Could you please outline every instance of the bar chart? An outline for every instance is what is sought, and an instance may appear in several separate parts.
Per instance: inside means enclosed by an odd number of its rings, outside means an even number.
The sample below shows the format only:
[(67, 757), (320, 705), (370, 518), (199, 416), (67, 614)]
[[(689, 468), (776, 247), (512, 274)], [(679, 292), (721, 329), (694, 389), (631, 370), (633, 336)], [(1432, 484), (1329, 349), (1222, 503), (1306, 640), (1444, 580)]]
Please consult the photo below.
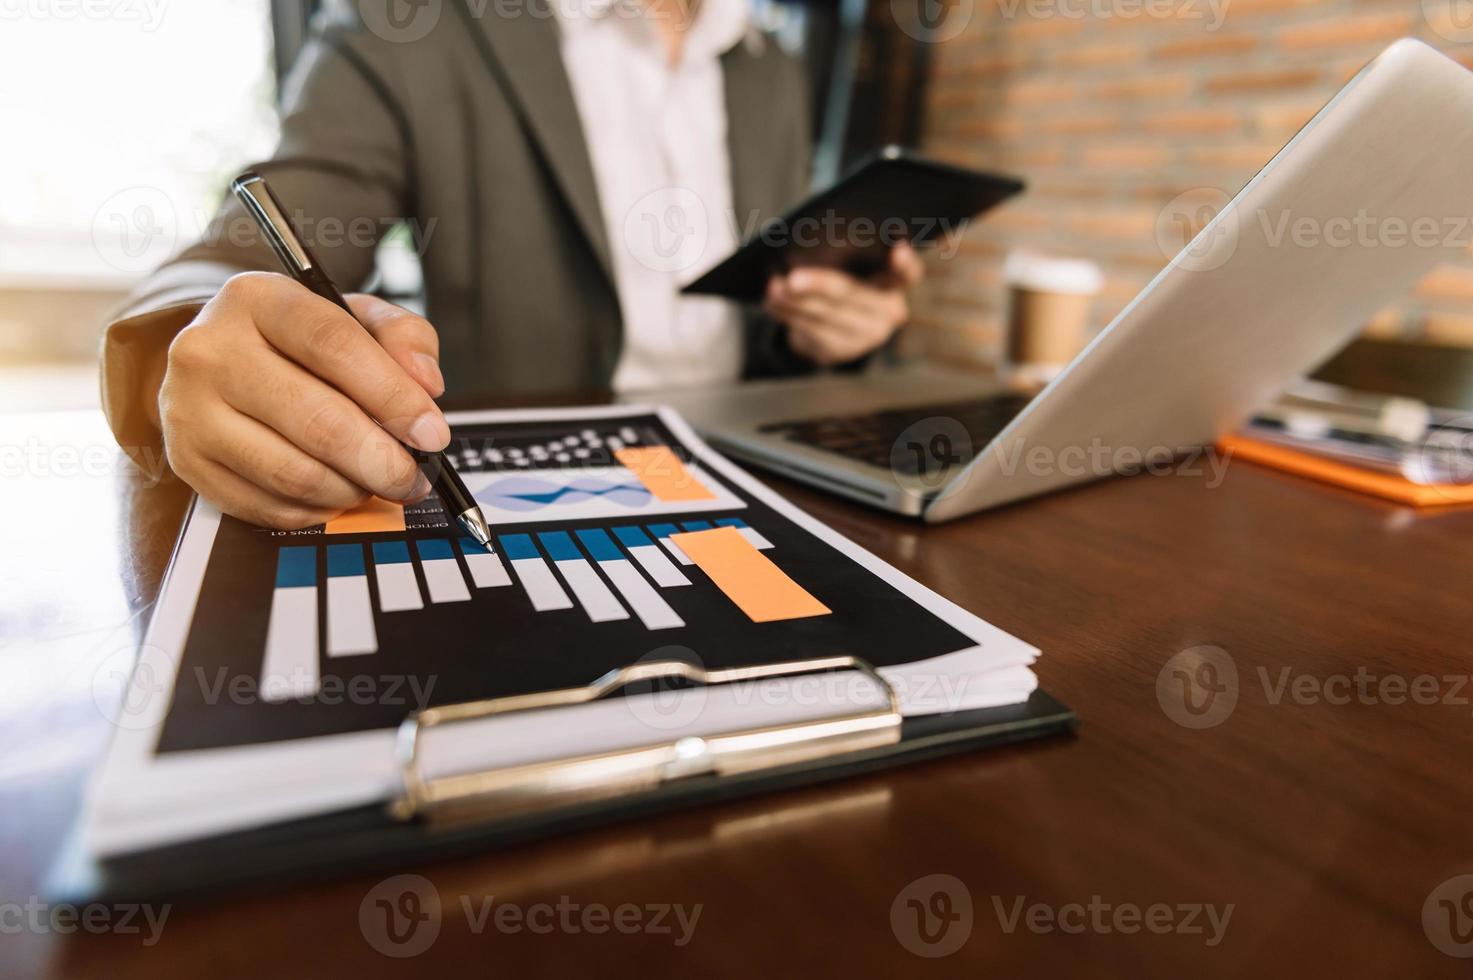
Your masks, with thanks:
[[(772, 542), (731, 511), (749, 506), (694, 458), (677, 450), (655, 426), (628, 423), (590, 426), (574, 432), (511, 428), (483, 440), (466, 439), (449, 455), (493, 527), (525, 527), (496, 535), (493, 552), (467, 538), (425, 531), (450, 526), (433, 498), (411, 508), (374, 498), (322, 526), (321, 568), (317, 547), (294, 545), (281, 548), (261, 680), (268, 701), (291, 700), (313, 692), (323, 676), (318, 658), (366, 657), (379, 651), (382, 617), (424, 613), (478, 601), (476, 597), (515, 593), (536, 614), (580, 612), (590, 625), (635, 622), (649, 632), (684, 629), (688, 621), (662, 593), (699, 583), (714, 587), (756, 623), (826, 614), (828, 610), (759, 553), (773, 548)], [(726, 530), (695, 559), (678, 543), (690, 536)], [(490, 621), (515, 611), (487, 600), (485, 612)], [(782, 598), (761, 602), (755, 597), (769, 593)]]
[[(493, 524), (489, 548), (468, 540), (434, 497), (410, 506), (375, 499), (321, 526), (288, 531), (256, 527), (223, 515), (212, 540), (180, 665), (181, 674), (158, 742), (162, 753), (393, 728), (417, 706), (454, 703), (576, 686), (652, 655), (694, 658), (709, 667), (779, 662), (830, 653), (852, 653), (877, 663), (959, 651), (971, 641), (941, 617), (863, 567), (658, 412), (629, 410), (603, 418), (572, 411), (456, 422), (448, 453)], [(248, 680), (256, 698), (220, 697)]]
[[(739, 517), (666, 524), (620, 524), (499, 534), (494, 554), (467, 537), (419, 537), (279, 548), (269, 628), (261, 669), (261, 688), (267, 700), (276, 702), (310, 697), (319, 684), (319, 592), (323, 597), (322, 655), (331, 658), (367, 656), (378, 651), (377, 617), (423, 611), (440, 605), (472, 602), (476, 594), (514, 593), (536, 613), (580, 612), (591, 625), (633, 620), (649, 631), (677, 630), (688, 624), (663, 593), (698, 584), (715, 588), (756, 624), (823, 615), (830, 611), (764, 555), (774, 544)], [(496, 606), (487, 611), (494, 621)]]

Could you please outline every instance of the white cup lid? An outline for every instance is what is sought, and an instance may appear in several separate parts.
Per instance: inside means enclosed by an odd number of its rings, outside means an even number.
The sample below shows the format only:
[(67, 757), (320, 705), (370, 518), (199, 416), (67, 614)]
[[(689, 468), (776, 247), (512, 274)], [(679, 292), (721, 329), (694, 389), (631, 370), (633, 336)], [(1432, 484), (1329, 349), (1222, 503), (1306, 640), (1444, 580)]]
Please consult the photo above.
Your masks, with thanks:
[(1019, 250), (1009, 253), (1004, 264), (1004, 277), (1009, 285), (1045, 292), (1092, 295), (1098, 293), (1103, 285), (1103, 275), (1098, 265), (1090, 260), (1053, 257), (1030, 251)]

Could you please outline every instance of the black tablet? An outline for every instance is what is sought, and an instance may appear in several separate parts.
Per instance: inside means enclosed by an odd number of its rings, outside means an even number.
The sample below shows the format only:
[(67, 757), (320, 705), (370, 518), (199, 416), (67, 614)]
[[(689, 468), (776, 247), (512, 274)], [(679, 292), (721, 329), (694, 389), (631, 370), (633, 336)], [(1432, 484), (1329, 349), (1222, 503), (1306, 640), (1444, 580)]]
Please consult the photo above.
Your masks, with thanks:
[(839, 268), (861, 278), (886, 268), (890, 248), (906, 240), (919, 248), (939, 242), (950, 232), (963, 230), (970, 219), (1025, 189), (1019, 179), (940, 163), (892, 145), (858, 165), (834, 185), (759, 228), (736, 251), (683, 289), (683, 293), (717, 295), (741, 301), (760, 301), (770, 275), (803, 265)]

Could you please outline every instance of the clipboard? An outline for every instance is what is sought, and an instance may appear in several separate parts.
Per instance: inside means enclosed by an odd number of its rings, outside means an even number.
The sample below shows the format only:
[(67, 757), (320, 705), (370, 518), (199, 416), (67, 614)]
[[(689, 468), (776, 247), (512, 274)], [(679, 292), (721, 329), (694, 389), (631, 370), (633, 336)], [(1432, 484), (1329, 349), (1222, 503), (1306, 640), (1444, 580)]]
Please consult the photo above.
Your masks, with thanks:
[[(435, 707), (410, 714), (399, 727), (395, 748), (403, 791), (387, 805), (365, 806), (99, 860), (87, 856), (77, 834), (64, 850), (45, 888), (50, 900), (61, 902), (170, 900), (267, 882), (284, 883), (447, 859), (684, 808), (838, 780), (950, 754), (1074, 732), (1079, 721), (1072, 711), (1040, 689), (1021, 704), (904, 718), (894, 689), (873, 667), (856, 657), (836, 656), (779, 664), (709, 670), (681, 661), (651, 661), (610, 672), (589, 686)], [(790, 725), (747, 728), (704, 737), (684, 737), (621, 750), (432, 778), (422, 770), (423, 733), (439, 726), (514, 712), (547, 711), (617, 695), (632, 684), (654, 681), (717, 685), (840, 670), (857, 671), (883, 695), (875, 705)]]
[[(518, 580), (481, 581), (455, 563), (462, 598), (400, 611), (378, 609), (373, 670), (444, 672), (437, 698), (367, 706), (284, 701), (209, 702), (201, 685), (179, 680), (187, 669), (219, 668), (273, 690), (269, 626), (279, 591), (305, 587), (298, 574), (331, 575), (332, 548), (360, 556), (345, 576), (366, 578), (364, 560), (399, 568), (412, 540), (427, 590), (432, 560), (456, 562), (439, 524), (401, 514), (395, 528), (312, 531), (304, 538), (251, 528), (197, 501), (180, 536), (132, 681), (144, 675), (167, 680), (130, 725), (118, 727), (92, 799), (122, 803), (84, 812), (44, 891), (60, 900), (160, 900), (234, 887), (413, 865), (676, 809), (842, 778), (933, 756), (1067, 732), (1077, 725), (1072, 711), (1029, 685), (1029, 700), (987, 707), (1024, 691), (1002, 683), (992, 701), (943, 684), (983, 664), (1008, 670), (1032, 664), (1034, 649), (910, 579), (792, 505), (707, 448), (671, 411), (626, 406), (595, 409), (511, 410), (457, 416), (455, 431), (472, 446), (534, 446), (569, 432), (617, 431), (624, 445), (685, 452), (679, 471), (703, 496), (669, 503), (652, 492), (613, 507), (581, 491), (553, 518), (501, 506), (502, 546)], [(609, 625), (564, 600), (565, 618), (535, 608), (533, 571), (567, 559), (571, 535), (645, 521), (649, 534), (634, 542), (693, 570), (662, 601), (702, 629), (703, 649), (648, 659), (651, 625), (633, 614)], [(742, 542), (809, 600), (801, 614), (769, 622), (718, 584), (731, 567), (715, 563), (709, 572), (677, 544), (701, 533)], [(629, 715), (610, 702), (627, 697), (642, 712), (650, 685), (709, 688), (706, 713), (690, 724), (615, 725), (604, 741), (570, 719)], [(214, 749), (228, 749), (243, 792), (210, 794), (214, 810), (175, 834), (149, 813), (180, 817), (170, 803), (197, 794)], [(315, 783), (310, 807), (283, 806), (259, 772), (341, 764), (350, 754), (360, 765), (330, 792)], [(495, 652), (520, 665), (515, 680), (467, 669), (455, 637), (493, 611), (501, 628), (477, 650), (478, 664)], [(833, 699), (771, 705), (772, 713), (749, 713), (747, 694), (799, 692), (806, 674), (850, 692)], [(340, 611), (327, 594), (316, 597), (326, 618), (304, 617), (314, 630), (303, 650), (322, 679), (339, 659), (319, 643)], [(462, 460), (492, 507), (509, 467), (487, 469)], [(940, 673), (943, 700), (929, 699), (907, 667), (926, 664)], [(610, 540), (583, 561), (635, 562)], [(102, 847), (91, 831), (121, 817), (125, 828)], [(619, 458), (629, 471), (611, 486), (643, 479), (640, 459)], [(555, 652), (592, 639), (596, 656), (560, 657)], [(309, 744), (318, 733), (340, 735), (330, 755)], [(494, 740), (509, 727), (547, 742)], [(964, 671), (950, 654), (983, 655)], [(573, 466), (564, 482), (600, 472)], [(552, 483), (560, 472), (544, 466), (537, 476)], [(302, 551), (315, 555), (308, 568), (294, 564)], [(655, 522), (684, 518), (686, 531)], [(310, 544), (318, 534), (347, 545)]]

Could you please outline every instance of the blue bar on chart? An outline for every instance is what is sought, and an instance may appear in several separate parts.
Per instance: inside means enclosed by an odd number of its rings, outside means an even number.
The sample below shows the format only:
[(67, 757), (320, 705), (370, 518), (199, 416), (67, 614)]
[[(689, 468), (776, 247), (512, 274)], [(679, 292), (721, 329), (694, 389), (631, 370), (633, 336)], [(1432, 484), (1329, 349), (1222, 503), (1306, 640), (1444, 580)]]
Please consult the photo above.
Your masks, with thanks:
[(424, 605), (422, 596), (415, 573), (407, 543), (403, 541), (382, 541), (372, 543), (372, 552), (379, 598), (379, 608), (383, 613), (422, 609)]
[(460, 541), (461, 551), (476, 588), (490, 588), (512, 585), (510, 575), (502, 564), (500, 557), (469, 537), (461, 537)]
[(581, 529), (575, 532), (585, 549), (646, 627), (651, 630), (684, 627), (684, 621), (647, 581), (636, 566), (626, 557), (606, 531), (599, 529)]
[(500, 549), (507, 559), (536, 611), (541, 612), (573, 608), (573, 604), (550, 568), (540, 555), (530, 536), (526, 534), (510, 534), (499, 537)]
[(453, 553), (450, 541), (445, 539), (423, 539), (415, 542), (431, 603), (441, 603), (461, 601), (469, 601), (470, 597), (463, 575)]
[(665, 552), (638, 526), (624, 526), (611, 528), (613, 534), (660, 587), (673, 587), (689, 585), (691, 581), (670, 561)]
[(592, 622), (600, 622), (627, 619), (629, 614), (605, 583), (594, 568), (582, 555), (568, 533), (563, 531), (538, 532), (538, 539)]
[[(714, 529), (709, 521), (697, 520), (682, 522), (679, 527), (672, 527), (672, 534), (678, 534), (684, 532), (694, 532)], [(664, 543), (672, 549), (679, 551), (679, 545), (672, 539), (666, 539)], [(683, 550), (679, 552), (684, 556)], [(689, 559), (688, 555), (684, 557)]]
[(673, 524), (666, 524), (662, 523), (648, 525), (648, 530), (680, 565), (689, 565), (693, 564), (692, 560), (682, 552), (676, 544), (670, 540), (670, 535), (680, 533), (680, 528)]
[(332, 657), (371, 654), (377, 651), (376, 631), (373, 620), (363, 548), (360, 543), (328, 545), (327, 550), (327, 619), (326, 642), (327, 654)]
[(279, 551), (260, 682), (261, 697), (268, 703), (277, 703), (313, 695), (319, 690), (318, 639), (317, 564), (315, 547), (282, 547)]
[(719, 518), (714, 521), (716, 526), (733, 527), (756, 548), (760, 550), (772, 549), (774, 545), (756, 530), (748, 525), (743, 519), (734, 517)]

